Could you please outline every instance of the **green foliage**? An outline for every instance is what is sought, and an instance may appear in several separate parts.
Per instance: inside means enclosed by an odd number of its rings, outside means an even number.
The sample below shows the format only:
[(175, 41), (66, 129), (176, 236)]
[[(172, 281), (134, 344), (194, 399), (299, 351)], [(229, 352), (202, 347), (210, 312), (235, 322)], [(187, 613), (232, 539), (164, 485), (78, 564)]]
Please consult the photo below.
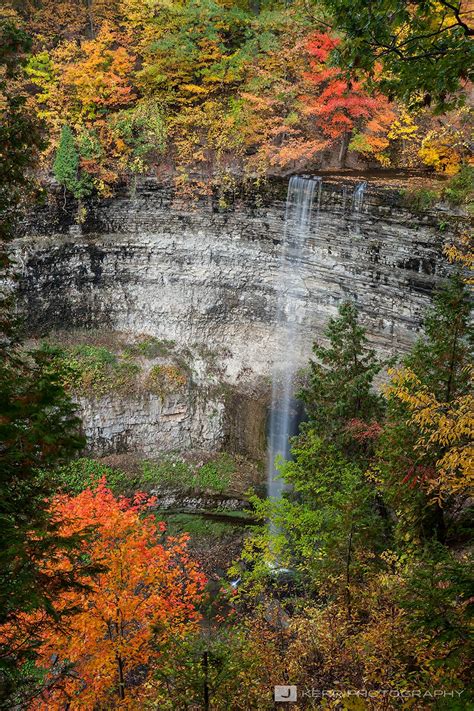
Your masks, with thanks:
[(226, 536), (229, 531), (229, 523), (217, 521), (199, 515), (189, 514), (180, 514), (162, 515), (159, 511), (158, 518), (166, 523), (168, 535), (176, 536), (185, 533), (189, 534), (194, 539), (208, 539), (212, 541)]
[(181, 489), (193, 489), (197, 491), (210, 491), (218, 493), (223, 493), (230, 487), (231, 477), (235, 470), (235, 465), (231, 457), (224, 452), (212, 460), (200, 466), (195, 466), (178, 459), (163, 460), (157, 463), (147, 461), (143, 465), (143, 479), (151, 484)]
[(210, 461), (200, 467), (196, 473), (193, 486), (202, 489), (207, 489), (221, 493), (228, 489), (231, 481), (231, 477), (235, 470), (235, 464), (232, 458), (227, 453), (222, 453), (217, 458)]
[[(28, 170), (36, 161), (38, 149), (43, 146), (40, 139), (38, 122), (26, 106), (26, 94), (15, 91), (15, 84), (12, 80), (21, 78), (25, 55), (31, 44), (31, 38), (8, 15), (4, 17), (0, 11), (0, 108), (1, 112), (0, 131), (0, 268), (7, 263), (5, 248), (6, 242), (14, 236), (14, 230), (26, 196), (31, 196), (33, 185)], [(4, 318), (0, 310), (0, 327), (5, 328)]]
[(181, 638), (172, 639), (165, 645), (159, 645), (158, 650), (162, 661), (156, 669), (155, 676), (165, 692), (159, 698), (160, 708), (164, 711), (172, 711), (190, 706), (194, 708), (206, 708), (205, 696), (211, 709), (229, 709), (229, 699), (239, 699), (239, 709), (261, 708), (260, 690), (254, 686), (258, 673), (258, 664), (255, 656), (249, 652), (249, 640), (243, 628), (226, 626), (217, 631)]
[(436, 191), (425, 188), (419, 188), (401, 192), (407, 207), (414, 212), (421, 213), (432, 208), (439, 199), (439, 195)]
[[(58, 532), (58, 523), (51, 520), (48, 511), (48, 498), (51, 494), (54, 480), (51, 475), (52, 469), (85, 445), (79, 433), (80, 421), (56, 376), (51, 372), (49, 358), (45, 353), (36, 353), (30, 358), (11, 349), (8, 356), (0, 362), (0, 519), (2, 530), (2, 545), (0, 549), (0, 624), (9, 623), (21, 611), (45, 610), (45, 615), (50, 614), (51, 602), (59, 591), (72, 582), (69, 576), (45, 576), (42, 571), (42, 563), (53, 551), (74, 546), (74, 542), (61, 539)], [(29, 639), (12, 649), (0, 640), (0, 675), (9, 680), (0, 686), (0, 701), (14, 692), (21, 680), (18, 675), (24, 661), (34, 656), (34, 639)], [(38, 477), (36, 472), (39, 467), (43, 470), (43, 477)]]
[(105, 477), (108, 487), (112, 490), (115, 495), (130, 493), (133, 489), (139, 488), (139, 484), (138, 477), (134, 477), (118, 469), (102, 464), (100, 461), (84, 457), (73, 460), (55, 469), (54, 474), (54, 479), (58, 487), (65, 492), (69, 494), (77, 494), (90, 487), (94, 487), (101, 478)]
[(353, 441), (348, 427), (351, 421), (357, 420), (368, 424), (380, 417), (383, 409), (382, 398), (372, 390), (373, 380), (384, 364), (375, 358), (375, 352), (368, 347), (364, 329), (358, 324), (356, 306), (346, 301), (339, 307), (339, 316), (330, 320), (324, 333), (330, 345), (325, 347), (315, 343), (313, 347), (313, 353), (316, 359), (310, 361), (309, 382), (300, 394), (305, 406), (311, 426), (324, 438), (333, 442), (344, 443), (349, 446)]
[[(75, 409), (55, 376), (50, 373), (48, 358), (43, 354), (28, 355), (20, 350), (17, 324), (9, 301), (2, 293), (0, 307), (0, 525), (1, 529), (0, 564), (0, 625), (13, 623), (19, 613), (41, 611), (48, 617), (55, 596), (73, 582), (68, 574), (45, 576), (42, 569), (44, 560), (58, 550), (67, 551), (74, 547), (75, 541), (61, 539), (57, 524), (48, 515), (48, 498), (52, 492), (51, 478), (46, 475), (39, 481), (35, 469), (40, 466), (47, 472), (84, 445)], [(30, 175), (40, 146), (39, 127), (26, 104), (26, 96), (20, 91), (25, 54), (30, 46), (30, 39), (8, 11), (0, 9), (0, 268), (8, 268), (7, 242), (14, 237), (18, 218), (34, 191)], [(0, 705), (8, 709), (17, 706), (26, 682), (24, 677), (25, 667), (35, 657), (35, 642), (33, 638), (12, 640), (0, 634)]]
[(473, 569), (472, 556), (468, 551), (459, 556), (438, 543), (430, 543), (415, 554), (405, 587), (400, 592), (400, 601), (403, 609), (409, 613), (412, 630), (426, 629), (438, 641), (454, 643), (451, 653), (452, 663), (456, 663), (455, 656), (469, 646), (469, 629), (472, 618), (472, 609), (469, 603), (472, 591)]
[(454, 273), (434, 296), (433, 307), (427, 312), (423, 326), (424, 335), (418, 340), (410, 353), (403, 361), (404, 365), (408, 366), (439, 400), (447, 403), (455, 397), (468, 391), (471, 386), (469, 368), (474, 352), (474, 329), (471, 319), (471, 300), (469, 290), (459, 273)]
[[(392, 395), (388, 397), (387, 419), (378, 447), (377, 467), (382, 475), (384, 496), (397, 513), (399, 535), (412, 542), (427, 541), (434, 537), (443, 542), (453, 535), (453, 527), (460, 529), (459, 513), (453, 518), (460, 501), (446, 501), (443, 509), (426, 497), (426, 485), (435, 475), (436, 463), (442, 455), (444, 447), (434, 442), (426, 451), (416, 446), (419, 430), (405, 404)], [(424, 335), (417, 341), (412, 350), (403, 360), (403, 365), (411, 369), (422, 385), (447, 407), (454, 399), (469, 393), (472, 388), (470, 369), (473, 361), (474, 332), (470, 317), (470, 298), (468, 290), (459, 274), (453, 274), (442, 289), (435, 296), (432, 310), (427, 313), (424, 324)]]
[[(110, 489), (117, 495), (128, 495), (137, 490), (147, 490), (160, 486), (184, 490), (207, 491), (222, 493), (229, 489), (232, 475), (235, 471), (235, 463), (231, 456), (222, 452), (204, 464), (198, 465), (192, 464), (177, 457), (164, 458), (158, 461), (143, 461), (140, 467), (128, 472), (104, 464), (99, 460), (83, 457), (73, 460), (62, 466), (56, 468), (54, 472), (54, 481), (56, 486), (68, 493), (77, 494), (96, 482), (104, 476)], [(42, 477), (51, 475), (41, 472)]]
[(79, 199), (87, 196), (91, 191), (92, 187), (90, 176), (81, 173), (79, 165), (79, 155), (76, 148), (73, 134), (69, 126), (66, 125), (62, 128), (60, 140), (53, 165), (53, 172), (55, 177), (59, 184), (74, 195), (74, 197)]
[(54, 176), (60, 185), (62, 185), (76, 197), (80, 197), (80, 185), (78, 177), (79, 169), (79, 155), (76, 149), (73, 135), (69, 126), (63, 126), (57, 152), (53, 165), (53, 170)]
[(262, 521), (270, 518), (276, 532), (270, 548), (280, 563), (299, 571), (316, 594), (346, 595), (348, 582), (356, 580), (360, 583), (369, 571), (373, 572), (377, 554), (383, 550), (384, 532), (387, 526), (377, 509), (377, 494), (375, 488), (356, 464), (346, 460), (336, 447), (322, 440), (314, 429), (307, 429), (294, 442), (292, 449), (293, 461), (285, 462), (281, 468), (281, 475), (291, 488), (285, 499), (279, 502), (263, 502), (253, 497), (257, 515)]
[(44, 342), (40, 350), (52, 356), (51, 367), (58, 374), (63, 385), (67, 390), (78, 394), (87, 393), (98, 396), (102, 396), (113, 391), (127, 392), (132, 389), (141, 370), (140, 366), (132, 361), (127, 355), (118, 356), (104, 347), (84, 344), (64, 348)]
[(125, 143), (131, 150), (131, 160), (130, 167), (133, 172), (138, 173), (145, 172), (149, 160), (154, 158), (163, 153), (166, 147), (167, 129), (161, 105), (155, 100), (141, 102), (132, 108), (121, 111), (111, 117), (110, 122), (113, 133)]
[[(281, 501), (252, 499), (257, 516), (264, 526), (247, 539), (242, 556), (243, 570), (235, 565), (232, 574), (244, 576), (237, 594), (238, 604), (256, 606), (263, 598), (267, 615), (274, 605), (289, 617), (289, 627), (296, 639), (292, 657), (291, 644), (281, 653), (291, 666), (293, 683), (300, 683), (296, 667), (306, 679), (318, 674), (349, 686), (358, 684), (362, 674), (368, 684), (397, 686), (407, 681), (419, 688), (437, 685), (447, 690), (463, 690), (462, 702), (443, 700), (443, 708), (461, 709), (471, 698), (467, 680), (472, 649), (469, 638), (472, 573), (464, 519), (469, 504), (458, 496), (441, 502), (429, 499), (423, 486), (426, 477), (433, 476), (440, 453), (436, 438), (431, 443), (432, 449), (419, 447), (419, 427), (403, 400), (396, 398), (391, 385), (386, 410), (380, 408), (378, 426), (372, 445), (361, 458), (336, 431), (344, 428), (353, 399), (347, 399), (345, 385), (350, 341), (359, 353), (363, 336), (358, 329), (342, 329), (346, 338), (337, 338), (343, 319), (333, 322), (331, 346), (321, 354), (330, 365), (331, 378), (325, 379), (326, 371), (316, 370), (313, 388), (304, 390), (308, 408), (314, 416), (292, 443), (292, 461), (281, 463), (281, 474), (288, 487)], [(472, 366), (471, 333), (467, 290), (459, 276), (454, 275), (435, 301), (425, 320), (425, 334), (404, 360), (405, 368), (411, 368), (428, 392), (434, 392), (447, 409), (450, 399), (462, 397), (469, 389), (469, 371)], [(363, 399), (371, 413), (373, 405), (370, 376), (362, 380)], [(293, 581), (289, 589), (282, 593), (281, 577), (287, 576)]]
[(146, 338), (127, 347), (126, 352), (133, 356), (142, 356), (146, 358), (151, 359), (168, 356), (173, 350), (176, 345), (174, 340), (160, 339), (151, 336), (147, 336)]
[(443, 195), (450, 204), (457, 205), (467, 205), (470, 210), (474, 201), (474, 167), (470, 165), (463, 165), (458, 173), (450, 179), (448, 186), (443, 190)]

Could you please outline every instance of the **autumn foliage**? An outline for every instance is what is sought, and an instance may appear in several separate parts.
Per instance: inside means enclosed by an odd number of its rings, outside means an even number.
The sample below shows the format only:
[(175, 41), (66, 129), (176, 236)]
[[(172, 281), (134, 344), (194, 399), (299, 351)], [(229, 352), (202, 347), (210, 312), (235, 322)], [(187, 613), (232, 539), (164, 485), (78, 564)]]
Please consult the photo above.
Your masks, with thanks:
[[(357, 145), (362, 152), (379, 154), (389, 143), (386, 134), (395, 117), (394, 108), (382, 93), (369, 92), (363, 82), (364, 77), (355, 75), (349, 79), (336, 67), (330, 65), (330, 55), (340, 42), (337, 38), (325, 33), (316, 33), (307, 41), (307, 50), (310, 57), (310, 70), (304, 75), (312, 87), (312, 94), (305, 98), (304, 111), (314, 118), (324, 136), (331, 142), (343, 137), (347, 142), (356, 130), (359, 137)], [(362, 147), (365, 141), (365, 152)]]
[(79, 160), (78, 182), (108, 196), (117, 182), (132, 175), (156, 171), (160, 175), (172, 175), (181, 186), (194, 182), (204, 190), (213, 183), (225, 191), (237, 174), (254, 176), (324, 167), (405, 166), (428, 166), (439, 172), (454, 176), (468, 159), (470, 111), (463, 105), (441, 116), (418, 104), (414, 107), (390, 100), (381, 90), (386, 84), (383, 62), (341, 69), (334, 61), (345, 45), (343, 35), (327, 25), (317, 31), (300, 4), (282, 7), (264, 4), (256, 13), (253, 4), (199, 0), (184, 3), (142, 2), (137, 1), (76, 3), (71, 0), (28, 5), (23, 22), (32, 35), (32, 50), (26, 66), (30, 110), (44, 121), (49, 143), (43, 154), (43, 169), (50, 170), (65, 125), (72, 131)]
[[(46, 709), (62, 709), (66, 703), (72, 709), (123, 707), (134, 708), (134, 699), (152, 664), (158, 662), (153, 656), (153, 644), (165, 642), (168, 636), (184, 636), (195, 629), (200, 617), (197, 608), (205, 582), (204, 577), (187, 553), (185, 536), (177, 538), (165, 537), (165, 526), (145, 511), (154, 501), (138, 493), (132, 501), (115, 498), (102, 480), (95, 490), (87, 489), (75, 497), (57, 496), (52, 505), (55, 516), (62, 521), (61, 532), (64, 536), (80, 533), (85, 534), (81, 555), (101, 571), (78, 578), (80, 586), (60, 596), (55, 604), (55, 612), (62, 621), (58, 624), (45, 621), (41, 615), (25, 616), (17, 622), (17, 633), (22, 624), (26, 630), (33, 624), (42, 622), (37, 664), (47, 669), (43, 694), (33, 702), (31, 708)], [(71, 567), (70, 559), (59, 555), (45, 562), (45, 573)], [(76, 613), (60, 616), (67, 611)]]

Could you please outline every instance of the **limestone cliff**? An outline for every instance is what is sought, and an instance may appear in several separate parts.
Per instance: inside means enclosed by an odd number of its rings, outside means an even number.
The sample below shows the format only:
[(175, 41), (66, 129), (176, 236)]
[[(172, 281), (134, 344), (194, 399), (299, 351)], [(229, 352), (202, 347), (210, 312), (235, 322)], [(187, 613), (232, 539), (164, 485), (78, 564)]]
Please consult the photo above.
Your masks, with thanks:
[[(219, 380), (232, 386), (234, 419), (228, 414), (219, 415), (215, 432), (193, 438), (196, 446), (243, 440), (236, 430), (235, 416), (241, 420), (242, 407), (235, 404), (235, 393), (256, 400), (255, 389), (263, 390), (274, 359), (284, 363), (284, 353), (279, 352), (279, 334), (275, 324), (276, 293), (284, 232), (285, 184), (276, 184), (264, 190), (238, 194), (226, 205), (211, 199), (193, 203), (176, 197), (172, 189), (146, 178), (131, 192), (123, 187), (112, 199), (89, 202), (84, 224), (75, 225), (74, 206), (64, 206), (61, 197), (37, 211), (25, 225), (24, 236), (15, 243), (19, 275), (17, 286), (20, 305), (30, 330), (43, 334), (55, 328), (93, 328), (151, 335), (175, 341), (181, 347), (206, 347), (218, 360)], [(361, 205), (353, 204), (354, 185), (344, 181), (324, 180), (319, 211), (315, 211), (298, 272), (297, 283), (291, 284), (292, 309), (301, 332), (299, 362), (306, 363), (314, 339), (320, 337), (325, 323), (343, 299), (355, 299), (372, 342), (382, 354), (400, 354), (413, 342), (432, 290), (445, 273), (446, 263), (441, 257), (443, 242), (449, 241), (451, 229), (441, 206), (423, 215), (408, 211), (398, 193), (369, 183)], [(155, 405), (136, 403), (135, 435), (128, 435), (131, 446), (137, 446)], [(82, 406), (90, 438), (99, 442), (104, 425), (91, 403)], [(174, 413), (155, 417), (156, 450), (173, 420), (179, 429), (180, 418)], [(114, 437), (120, 439), (120, 412), (130, 420), (123, 407), (109, 403), (107, 417), (114, 419)], [(262, 438), (260, 425), (244, 448), (252, 448), (252, 437)]]

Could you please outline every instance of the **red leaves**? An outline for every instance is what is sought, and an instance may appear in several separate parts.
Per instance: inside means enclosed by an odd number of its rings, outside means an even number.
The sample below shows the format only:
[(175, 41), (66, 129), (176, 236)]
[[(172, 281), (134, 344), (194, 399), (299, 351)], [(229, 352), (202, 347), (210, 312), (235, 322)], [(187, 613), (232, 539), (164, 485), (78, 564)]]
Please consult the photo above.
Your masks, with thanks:
[(436, 471), (434, 467), (429, 467), (422, 465), (418, 465), (412, 464), (408, 470), (406, 475), (403, 477), (402, 482), (408, 485), (410, 489), (414, 489), (416, 486), (420, 486), (424, 484), (435, 477)]
[(381, 425), (378, 422), (374, 421), (367, 423), (360, 419), (354, 418), (347, 422), (346, 426), (346, 430), (357, 442), (362, 443), (369, 441), (375, 441), (380, 435), (383, 429)]
[[(91, 532), (83, 539), (82, 553), (93, 565), (102, 566), (102, 571), (77, 580), (84, 586), (61, 594), (55, 606), (59, 617), (66, 609), (77, 608), (80, 612), (70, 617), (64, 617), (60, 623), (42, 626), (41, 621), (24, 615), (25, 629), (34, 622), (39, 625), (41, 642), (39, 650), (42, 665), (49, 667), (52, 656), (59, 660), (48, 672), (47, 696), (35, 703), (34, 708), (61, 709), (68, 698), (73, 700), (69, 708), (80, 709), (98, 706), (115, 707), (117, 683), (123, 684), (121, 692), (131, 697), (138, 693), (136, 685), (129, 689), (127, 680), (136, 668), (152, 664), (154, 641), (164, 641), (171, 634), (183, 635), (194, 629), (200, 618), (196, 605), (200, 602), (206, 580), (195, 562), (190, 559), (186, 547), (187, 537), (168, 537), (164, 543), (160, 543), (166, 527), (162, 522), (157, 524), (153, 516), (143, 514), (156, 500), (138, 492), (131, 501), (124, 498), (117, 499), (107, 487), (105, 479), (101, 479), (94, 490), (88, 489), (73, 497), (64, 495), (57, 497), (53, 504), (54, 513), (62, 523), (62, 535)], [(68, 556), (59, 554), (45, 564), (45, 572), (61, 570), (66, 573), (72, 572), (74, 564)], [(74, 674), (64, 674), (63, 664), (66, 660), (73, 665)]]
[[(319, 128), (325, 136), (333, 140), (351, 132), (355, 129), (360, 130), (366, 126), (368, 121), (381, 114), (386, 114), (389, 106), (388, 100), (379, 94), (373, 95), (365, 88), (360, 77), (352, 76), (349, 80), (346, 75), (341, 74), (341, 70), (327, 65), (331, 51), (340, 43), (338, 39), (322, 33), (314, 34), (308, 41), (306, 47), (310, 58), (310, 71), (305, 73), (304, 77), (313, 89), (312, 95), (306, 95), (301, 99), (306, 105), (303, 110), (308, 116), (313, 116), (317, 119)], [(390, 111), (390, 120), (394, 117)], [(381, 124), (387, 123), (381, 120)]]
[(311, 56), (316, 57), (320, 62), (325, 63), (328, 59), (331, 52), (340, 44), (340, 40), (325, 33), (315, 33), (309, 40), (307, 44), (307, 50)]

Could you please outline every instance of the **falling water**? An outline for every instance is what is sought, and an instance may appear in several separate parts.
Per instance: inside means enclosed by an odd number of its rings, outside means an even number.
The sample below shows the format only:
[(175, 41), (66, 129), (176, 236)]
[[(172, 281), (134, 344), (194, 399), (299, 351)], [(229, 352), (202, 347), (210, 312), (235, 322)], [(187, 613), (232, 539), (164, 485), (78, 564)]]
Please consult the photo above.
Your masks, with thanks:
[(314, 204), (316, 196), (316, 219), (319, 215), (322, 184), (321, 178), (309, 178), (294, 176), (289, 181), (285, 217), (284, 242), (279, 273), (279, 287), (276, 319), (279, 331), (282, 335), (280, 345), (280, 358), (275, 361), (272, 384), (272, 399), (270, 417), (267, 478), (268, 484), (268, 497), (280, 498), (284, 485), (275, 466), (275, 459), (280, 456), (287, 460), (290, 456), (289, 438), (295, 434), (298, 426), (298, 406), (294, 398), (294, 380), (298, 365), (298, 327), (296, 315), (296, 305), (298, 293), (301, 289), (300, 272), (302, 250), (311, 225)]
[(363, 205), (364, 197), (365, 190), (367, 186), (367, 182), (363, 181), (356, 186), (354, 190), (352, 204), (353, 212), (360, 213), (362, 209)]

